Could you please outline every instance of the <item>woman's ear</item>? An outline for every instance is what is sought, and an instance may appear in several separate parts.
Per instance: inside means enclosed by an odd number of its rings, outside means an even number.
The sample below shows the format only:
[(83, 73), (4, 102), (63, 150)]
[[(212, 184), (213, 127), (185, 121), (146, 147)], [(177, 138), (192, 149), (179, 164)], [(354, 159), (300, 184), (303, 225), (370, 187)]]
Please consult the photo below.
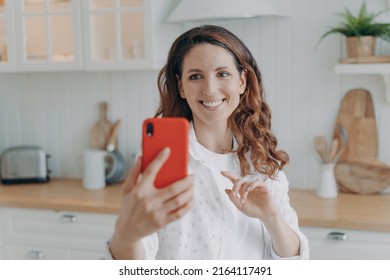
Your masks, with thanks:
[(247, 73), (246, 69), (243, 69), (241, 72), (240, 76), (240, 80), (239, 93), (242, 94), (245, 92), (247, 80)]
[(179, 76), (177, 75), (176, 74), (176, 78), (178, 86), (179, 91), (181, 98), (185, 99), (185, 96), (184, 91), (182, 87), (182, 82)]

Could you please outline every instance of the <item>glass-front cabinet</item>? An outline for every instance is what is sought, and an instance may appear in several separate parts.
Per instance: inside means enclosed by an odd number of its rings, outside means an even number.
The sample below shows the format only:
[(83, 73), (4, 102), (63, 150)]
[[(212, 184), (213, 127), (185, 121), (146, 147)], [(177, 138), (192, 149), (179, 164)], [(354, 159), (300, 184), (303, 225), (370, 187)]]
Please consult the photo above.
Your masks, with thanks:
[(87, 69), (126, 69), (134, 67), (141, 68), (146, 65), (145, 60), (147, 55), (145, 51), (145, 27), (146, 1), (142, 0), (89, 0), (84, 3), (84, 21), (86, 29), (85, 32), (85, 43), (86, 49), (85, 61)]
[(144, 1), (142, 0), (90, 0), (88, 7), (88, 12), (89, 38), (87, 38), (90, 43), (90, 52), (89, 56), (92, 61), (120, 61), (130, 59), (144, 59)]
[(12, 23), (13, 17), (14, 19), (13, 13), (12, 0), (0, 0), (0, 71), (5, 71), (9, 72), (16, 71), (16, 64), (15, 47), (14, 26)]
[(84, 33), (85, 55), (85, 68), (88, 70), (121, 70), (144, 69), (159, 69), (165, 60), (170, 45), (181, 30), (181, 26), (166, 23), (166, 18), (177, 2), (174, 0), (91, 0), (83, 1), (83, 11), (85, 31)]
[(182, 30), (180, 25), (166, 23), (166, 19), (178, 1), (174, 0), (0, 0), (0, 72), (53, 71), (92, 70), (136, 70), (159, 69), (165, 61), (169, 47)]
[(80, 15), (79, 0), (21, 0), (15, 1), (16, 7), (16, 21), (18, 30), (17, 33), (18, 54), (20, 70), (59, 70), (73, 70), (82, 69), (81, 46)]

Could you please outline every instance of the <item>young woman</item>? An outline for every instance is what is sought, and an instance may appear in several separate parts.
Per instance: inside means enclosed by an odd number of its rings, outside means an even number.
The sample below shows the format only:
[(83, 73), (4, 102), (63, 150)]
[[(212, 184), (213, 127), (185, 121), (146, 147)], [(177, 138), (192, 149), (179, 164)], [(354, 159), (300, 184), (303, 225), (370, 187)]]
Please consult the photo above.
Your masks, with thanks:
[(218, 26), (206, 25), (189, 30), (176, 39), (170, 50), (167, 63), (160, 73), (158, 80), (161, 101), (156, 116), (169, 117), (185, 117), (190, 121), (189, 176), (163, 189), (156, 189), (153, 185), (155, 176), (169, 155), (169, 149), (164, 149), (141, 175), (139, 158), (123, 186), (123, 200), (113, 236), (108, 246), (111, 257), (118, 259), (281, 259), (308, 259), (308, 243), (306, 237), (299, 231), (297, 215), (289, 203), (287, 180), (282, 170), (288, 160), (288, 156), (284, 151), (276, 150), (277, 141), (271, 130), (271, 116), (270, 109), (264, 98), (261, 76), (255, 60), (245, 44), (228, 30)]

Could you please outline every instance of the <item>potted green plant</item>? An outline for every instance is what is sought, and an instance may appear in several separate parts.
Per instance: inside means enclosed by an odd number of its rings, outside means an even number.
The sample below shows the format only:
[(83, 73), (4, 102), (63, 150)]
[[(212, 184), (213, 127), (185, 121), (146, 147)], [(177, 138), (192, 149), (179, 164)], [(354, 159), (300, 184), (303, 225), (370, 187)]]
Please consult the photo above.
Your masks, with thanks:
[(380, 23), (375, 21), (378, 16), (388, 10), (384, 10), (376, 13), (367, 11), (366, 3), (364, 0), (358, 13), (355, 17), (347, 7), (344, 12), (337, 14), (345, 20), (337, 26), (333, 27), (321, 36), (320, 41), (327, 36), (334, 33), (338, 33), (343, 35), (346, 37), (347, 55), (349, 57), (373, 56), (375, 53), (376, 38), (380, 38), (390, 43), (390, 23)]

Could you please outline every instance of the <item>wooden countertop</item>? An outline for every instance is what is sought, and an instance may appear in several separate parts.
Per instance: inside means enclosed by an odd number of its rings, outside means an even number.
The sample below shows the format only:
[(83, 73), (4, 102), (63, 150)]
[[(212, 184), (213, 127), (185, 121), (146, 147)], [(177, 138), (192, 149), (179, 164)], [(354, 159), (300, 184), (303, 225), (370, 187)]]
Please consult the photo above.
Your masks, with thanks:
[[(289, 191), (291, 204), (297, 212), (299, 218), (300, 226), (316, 227), (339, 228), (363, 230), (384, 231), (390, 232), (390, 194), (374, 195), (360, 195), (340, 193), (338, 197), (334, 199), (322, 199), (317, 197), (313, 191), (292, 189)], [(9, 185), (0, 185), (0, 207), (7, 207), (30, 208), (72, 211), (114, 214), (118, 212), (121, 199), (120, 184), (109, 186), (101, 190), (86, 190), (82, 188), (82, 183), (80, 180), (58, 179), (52, 179), (49, 183), (37, 184)]]
[(362, 230), (385, 231), (390, 233), (390, 194), (372, 195), (359, 195), (355, 194), (339, 193), (338, 197), (333, 199), (322, 199), (316, 196), (314, 191), (298, 190), (293, 189), (289, 192), (291, 204), (298, 214), (300, 226), (335, 228), (340, 228)]
[(120, 185), (112, 185), (100, 190), (87, 190), (83, 188), (81, 180), (61, 179), (53, 179), (47, 183), (8, 185), (0, 185), (0, 207), (36, 208), (43, 209), (75, 211), (100, 213), (115, 214), (118, 212), (121, 198)]

